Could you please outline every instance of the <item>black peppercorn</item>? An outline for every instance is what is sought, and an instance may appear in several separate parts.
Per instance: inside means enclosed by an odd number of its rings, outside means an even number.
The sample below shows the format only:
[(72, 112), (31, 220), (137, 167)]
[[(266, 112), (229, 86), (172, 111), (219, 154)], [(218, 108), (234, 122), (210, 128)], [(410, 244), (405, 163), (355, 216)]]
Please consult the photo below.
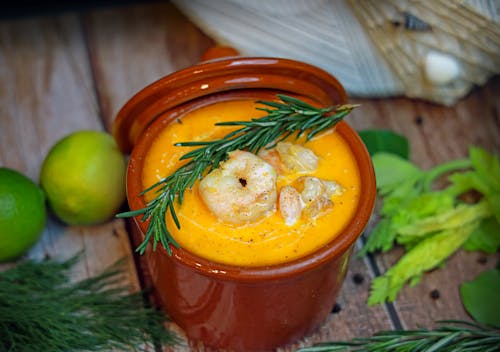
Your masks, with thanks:
[(435, 289), (430, 292), (430, 297), (435, 300), (439, 299), (440, 298), (440, 294), (439, 290)]
[(341, 311), (341, 307), (340, 304), (336, 303), (335, 304), (332, 310), (333, 315), (334, 314), (338, 313)]
[(478, 259), (477, 261), (478, 263), (483, 265), (487, 263), (488, 259), (485, 257), (483, 256), (479, 258)]
[(358, 273), (355, 273), (352, 278), (353, 282), (357, 285), (359, 285), (363, 283), (364, 282), (364, 278), (362, 274)]
[(414, 121), (416, 125), (422, 125), (423, 123), (423, 117), (419, 115), (417, 116), (416, 116)]

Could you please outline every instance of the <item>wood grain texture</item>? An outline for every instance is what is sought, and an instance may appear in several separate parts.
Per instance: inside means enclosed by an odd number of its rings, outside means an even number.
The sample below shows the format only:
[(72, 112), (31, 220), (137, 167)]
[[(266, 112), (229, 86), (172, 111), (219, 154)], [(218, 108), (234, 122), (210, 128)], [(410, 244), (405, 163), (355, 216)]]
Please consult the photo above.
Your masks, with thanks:
[[(32, 18), (0, 22), (0, 122), (1, 128), (0, 151), (0, 165), (18, 170), (37, 182), (41, 164), (51, 146), (62, 137), (74, 131), (83, 129), (102, 130), (101, 122), (87, 54), (83, 39), (79, 17), (70, 13), (62, 16)], [(82, 260), (75, 266), (73, 279), (77, 280), (97, 274), (121, 258), (126, 258), (126, 274), (124, 284), (136, 290), (138, 285), (127, 233), (122, 220), (116, 220), (94, 227), (71, 227), (62, 225), (50, 215), (47, 226), (40, 241), (27, 255), (32, 258), (52, 257), (64, 260), (82, 251)]]
[(84, 23), (93, 72), (95, 77), (98, 98), (101, 103), (103, 116), (107, 130), (111, 130), (112, 124), (117, 113), (123, 104), (141, 89), (173, 71), (186, 67), (198, 62), (203, 52), (213, 45), (213, 41), (205, 36), (172, 5), (168, 3), (153, 4), (132, 6), (114, 9), (93, 11), (84, 17)]

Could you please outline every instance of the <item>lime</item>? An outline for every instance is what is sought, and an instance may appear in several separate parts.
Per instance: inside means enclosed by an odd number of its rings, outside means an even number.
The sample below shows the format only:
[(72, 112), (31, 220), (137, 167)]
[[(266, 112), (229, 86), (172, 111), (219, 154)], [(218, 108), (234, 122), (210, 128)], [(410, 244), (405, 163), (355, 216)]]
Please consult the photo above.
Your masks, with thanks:
[(21, 255), (37, 242), (44, 228), (46, 220), (45, 198), (43, 192), (35, 183), (25, 176), (14, 170), (2, 167), (0, 170), (0, 261), (12, 260)]
[(40, 176), (40, 183), (46, 194), (50, 207), (57, 217), (67, 224), (74, 225), (87, 225), (101, 223), (113, 216), (125, 199), (125, 173), (126, 163), (113, 138), (105, 132), (93, 131), (78, 131), (67, 136), (56, 143), (49, 152), (43, 163)]

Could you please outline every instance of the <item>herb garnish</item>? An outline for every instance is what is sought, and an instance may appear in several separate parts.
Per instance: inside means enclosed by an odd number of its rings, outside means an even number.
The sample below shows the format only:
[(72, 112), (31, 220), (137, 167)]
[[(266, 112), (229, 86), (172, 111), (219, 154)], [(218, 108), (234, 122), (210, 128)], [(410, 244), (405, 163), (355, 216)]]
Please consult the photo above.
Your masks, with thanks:
[(220, 163), (226, 160), (229, 152), (236, 150), (246, 150), (253, 153), (257, 153), (263, 148), (269, 149), (281, 141), (296, 133), (297, 138), (303, 135), (309, 140), (319, 133), (334, 126), (346, 116), (355, 106), (351, 105), (344, 105), (322, 108), (317, 108), (298, 99), (284, 95), (276, 95), (282, 102), (256, 101), (265, 106), (256, 108), (266, 112), (266, 116), (248, 121), (220, 122), (215, 125), (222, 126), (242, 126), (217, 140), (175, 143), (176, 146), (188, 146), (197, 148), (183, 155), (180, 160), (190, 160), (171, 174), (143, 191), (141, 195), (150, 192), (154, 192), (155, 198), (147, 203), (144, 208), (119, 214), (118, 217), (129, 217), (141, 215), (141, 222), (149, 221), (144, 241), (135, 249), (140, 253), (144, 253), (149, 242), (153, 240), (153, 251), (157, 246), (158, 242), (171, 254), (170, 245), (180, 247), (167, 228), (165, 217), (168, 210), (177, 228), (181, 228), (174, 206), (175, 200), (182, 204), (184, 192), (191, 187), (207, 173), (218, 167)]
[[(381, 219), (369, 236), (366, 244), (360, 254), (380, 250), (384, 252), (391, 249), (395, 242), (404, 246), (406, 251), (402, 258), (384, 274), (373, 281), (368, 304), (371, 305), (394, 300), (398, 292), (408, 282), (414, 286), (422, 277), (423, 273), (437, 267), (462, 246), (468, 250), (479, 250), (494, 252), (498, 249), (500, 232), (500, 160), (479, 147), (471, 147), (468, 159), (451, 161), (437, 166), (431, 170), (423, 171), (411, 163), (393, 154), (377, 153), (372, 158), (375, 170), (379, 195), (383, 195), (383, 205), (380, 211)], [(433, 190), (434, 180), (447, 173), (449, 184), (445, 189)], [(478, 202), (465, 202), (461, 196), (473, 190), (480, 198)]]
[(423, 329), (407, 330), (381, 331), (370, 337), (364, 338), (355, 338), (350, 341), (338, 341), (320, 343), (313, 346), (299, 349), (297, 352), (352, 352), (356, 351), (387, 352), (403, 352), (410, 351), (414, 352), (435, 351), (446, 352), (465, 351), (472, 352), (497, 351), (500, 344), (500, 331), (464, 321), (449, 320), (438, 322), (442, 325), (432, 330)]
[(122, 271), (119, 263), (102, 273), (78, 282), (70, 282), (71, 269), (78, 260), (78, 256), (63, 262), (51, 260), (21, 262), (16, 266), (0, 273), (0, 351), (11, 352), (42, 351), (60, 352), (121, 350), (134, 351), (153, 351), (156, 343), (171, 345), (180, 340), (164, 326), (168, 319), (165, 314), (151, 307), (146, 307), (141, 293), (130, 293), (129, 288), (120, 284), (122, 280)]

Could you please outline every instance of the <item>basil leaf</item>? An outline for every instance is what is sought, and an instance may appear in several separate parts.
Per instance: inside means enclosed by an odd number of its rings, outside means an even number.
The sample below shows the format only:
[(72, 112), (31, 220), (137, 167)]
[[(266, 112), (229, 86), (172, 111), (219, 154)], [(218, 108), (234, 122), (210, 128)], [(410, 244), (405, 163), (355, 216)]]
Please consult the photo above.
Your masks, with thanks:
[(475, 279), (471, 281), (463, 283), (460, 287), (460, 293), (463, 305), (467, 311), (477, 322), (496, 327), (500, 327), (500, 271), (496, 269), (491, 269), (482, 273)]
[(409, 144), (407, 138), (392, 131), (388, 130), (362, 130), (357, 132), (365, 144), (369, 152), (372, 156), (376, 153), (381, 152), (385, 152), (397, 155), (405, 159), (409, 159)]

